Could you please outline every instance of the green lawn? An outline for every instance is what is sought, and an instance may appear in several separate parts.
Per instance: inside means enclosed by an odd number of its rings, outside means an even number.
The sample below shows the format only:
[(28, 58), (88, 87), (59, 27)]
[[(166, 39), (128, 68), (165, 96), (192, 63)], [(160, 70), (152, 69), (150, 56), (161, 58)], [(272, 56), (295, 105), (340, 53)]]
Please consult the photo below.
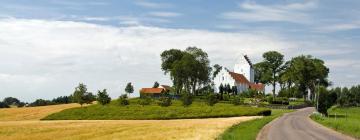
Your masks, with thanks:
[(108, 105), (103, 106), (98, 104), (83, 107), (68, 109), (62, 111), (57, 113), (52, 114), (42, 119), (45, 120), (136, 120), (159, 119), (176, 119), (199, 118), (229, 117), (242, 116), (250, 116), (263, 115), (263, 113), (271, 110), (264, 108), (249, 107), (243, 106), (235, 106), (231, 104), (223, 103), (219, 103), (213, 106), (209, 106), (202, 102), (198, 101), (194, 102), (191, 106), (187, 107), (183, 107), (179, 101), (173, 101), (172, 105), (168, 107), (163, 107), (159, 106), (155, 103), (150, 104), (152, 105), (142, 106), (137, 104), (137, 99), (132, 99), (129, 106), (119, 106), (117, 101), (113, 101)]
[(262, 118), (249, 121), (240, 123), (240, 124), (235, 125), (227, 130), (216, 139), (223, 140), (255, 140), (257, 136), (257, 135), (263, 127), (264, 126), (268, 123), (272, 121), (274, 119), (284, 114), (284, 113), (291, 112), (291, 110), (286, 110), (274, 109), (272, 110), (272, 114), (271, 116), (267, 116)]
[[(341, 108), (335, 107), (328, 110), (329, 116), (330, 117), (323, 117), (319, 115), (312, 115), (311, 118), (317, 122), (333, 129), (340, 132), (354, 137), (360, 139), (360, 107), (345, 108)], [(336, 117), (335, 119), (335, 115), (336, 113)]]

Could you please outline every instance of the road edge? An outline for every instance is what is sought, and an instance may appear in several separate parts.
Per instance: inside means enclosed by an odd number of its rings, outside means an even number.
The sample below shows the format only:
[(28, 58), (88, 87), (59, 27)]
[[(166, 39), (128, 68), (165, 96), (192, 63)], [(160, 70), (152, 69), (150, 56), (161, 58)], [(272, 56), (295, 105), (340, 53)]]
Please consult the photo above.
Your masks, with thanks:
[(266, 138), (267, 134), (268, 133), (270, 128), (271, 128), (271, 124), (277, 121), (279, 118), (284, 116), (290, 113), (293, 113), (291, 112), (287, 113), (286, 113), (276, 118), (270, 122), (265, 125), (260, 131), (257, 135), (256, 140), (264, 140), (268, 139)]

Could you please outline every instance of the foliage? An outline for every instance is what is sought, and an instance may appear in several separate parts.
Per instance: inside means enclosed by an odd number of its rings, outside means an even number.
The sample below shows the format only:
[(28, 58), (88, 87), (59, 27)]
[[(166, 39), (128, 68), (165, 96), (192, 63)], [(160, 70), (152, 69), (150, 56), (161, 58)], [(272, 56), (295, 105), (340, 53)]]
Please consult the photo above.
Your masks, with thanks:
[(96, 96), (94, 95), (90, 92), (86, 92), (84, 95), (84, 97), (83, 97), (86, 104), (90, 104), (94, 101), (96, 101)]
[(126, 107), (122, 107), (118, 105), (117, 101), (113, 101), (108, 105), (104, 106), (97, 104), (92, 105), (80, 108), (75, 108), (67, 109), (57, 113), (48, 116), (43, 119), (50, 120), (130, 120), (157, 119), (179, 119), (202, 118), (226, 117), (249, 116), (255, 116), (260, 115), (269, 110), (265, 108), (258, 108), (243, 106), (235, 106), (231, 104), (225, 103), (218, 103), (213, 106), (207, 106), (204, 102), (200, 101), (194, 101), (192, 105), (187, 107), (183, 107), (182, 102), (174, 99), (172, 105), (168, 107), (162, 107), (155, 104), (151, 104), (146, 106), (142, 106), (137, 103), (139, 98), (135, 99), (130, 99), (130, 104)]
[(172, 104), (172, 100), (171, 97), (167, 96), (161, 96), (158, 101), (157, 103), (159, 106), (166, 107), (170, 106)]
[(138, 100), (138, 104), (143, 106), (148, 105), (150, 105), (152, 101), (152, 99), (148, 96), (144, 96), (139, 99), (141, 100)]
[(85, 85), (81, 83), (77, 86), (79, 87), (76, 87), (74, 92), (73, 95), (74, 102), (78, 103), (82, 106), (85, 102), (86, 104), (85, 94), (87, 91), (86, 85)]
[(181, 101), (183, 105), (183, 106), (187, 106), (191, 105), (193, 101), (192, 97), (193, 96), (188, 93), (183, 93), (181, 96)]
[(6, 97), (5, 99), (4, 97), (3, 103), (4, 103), (10, 106), (11, 105), (16, 105), (20, 104), (20, 100), (16, 99), (18, 98), (10, 97)]
[(160, 86), (158, 82), (156, 81), (155, 80), (153, 87), (154, 88), (158, 88)]
[(244, 104), (244, 99), (239, 96), (235, 96), (231, 101), (231, 103), (235, 105), (239, 105)]
[(0, 102), (0, 108), (9, 108), (10, 106), (3, 102)]
[(118, 100), (120, 106), (126, 106), (130, 104), (130, 103), (126, 94), (124, 94), (120, 96)]
[(275, 92), (276, 84), (279, 80), (278, 79), (280, 73), (283, 69), (284, 59), (284, 55), (281, 54), (281, 53), (274, 51), (268, 51), (270, 52), (265, 52), (263, 55), (263, 61), (255, 65), (255, 69), (256, 68), (259, 70), (255, 70), (262, 76), (257, 76), (258, 80), (266, 84), (270, 84), (271, 83), (273, 87), (273, 95), (275, 98)]
[(223, 95), (223, 100), (225, 101), (229, 101), (230, 100), (230, 96), (229, 93)]
[(134, 88), (131, 82), (127, 83), (127, 84), (125, 88), (125, 92), (129, 94), (133, 93), (134, 92)]
[(271, 110), (272, 113), (271, 116), (267, 116), (262, 118), (257, 119), (239, 123), (239, 124), (233, 126), (228, 129), (216, 139), (221, 140), (255, 140), (258, 134), (263, 127), (264, 126), (276, 118), (281, 116), (285, 113), (290, 112), (290, 110), (278, 110), (274, 109), (276, 110)]
[(199, 87), (207, 85), (210, 81), (211, 66), (209, 66), (210, 62), (207, 53), (201, 49), (194, 47), (189, 47), (184, 51), (179, 50), (175, 49), (166, 50), (161, 53), (161, 59), (162, 63), (161, 66), (162, 70), (166, 73), (170, 73), (170, 76), (177, 94), (181, 94), (183, 89), (189, 93), (195, 94)]
[(56, 104), (67, 104), (72, 102), (69, 96), (60, 96), (58, 97), (53, 99), (52, 102)]
[(212, 78), (213, 80), (219, 72), (220, 72), (222, 68), (223, 67), (218, 64), (214, 64), (216, 65), (213, 65), (213, 71), (214, 69), (213, 73)]
[(285, 97), (282, 97), (272, 98), (272, 101), (270, 97), (268, 97), (268, 100), (270, 104), (276, 104), (289, 105), (289, 99)]
[(39, 99), (38, 99), (36, 100), (32, 103), (31, 103), (28, 105), (33, 107), (36, 106), (43, 106), (52, 105), (56, 104), (49, 100)]
[(213, 93), (209, 93), (206, 97), (206, 104), (210, 106), (211, 106), (215, 105), (218, 101), (216, 95)]
[(320, 87), (318, 93), (319, 91), (318, 99), (319, 97), (318, 102), (318, 109), (317, 107), (318, 112), (319, 112), (327, 116), (328, 115), (327, 110), (335, 103), (330, 97), (329, 91), (324, 87)]
[(99, 104), (104, 105), (110, 103), (111, 99), (107, 93), (106, 89), (103, 89), (103, 91), (98, 90), (98, 92), (96, 100), (97, 100)]

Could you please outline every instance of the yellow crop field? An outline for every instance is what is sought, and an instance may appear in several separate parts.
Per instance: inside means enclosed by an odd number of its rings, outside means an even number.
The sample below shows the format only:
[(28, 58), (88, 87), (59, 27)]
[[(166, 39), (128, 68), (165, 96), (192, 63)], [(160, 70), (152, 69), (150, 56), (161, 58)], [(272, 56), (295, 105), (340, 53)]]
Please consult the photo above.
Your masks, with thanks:
[(76, 104), (69, 104), (67, 105), (60, 105), (40, 107), (24, 108), (20, 108), (0, 109), (0, 140), (18, 140), (33, 139), (40, 140), (61, 139), (65, 140), (76, 139), (95, 139), (114, 139), (129, 140), (148, 139), (155, 140), (178, 139), (214, 139), (227, 128), (237, 123), (259, 117), (243, 117), (223, 118), (201, 119), (160, 120), (81, 120), (59, 121), (40, 121), (39, 119), (47, 115), (67, 108), (80, 106)]

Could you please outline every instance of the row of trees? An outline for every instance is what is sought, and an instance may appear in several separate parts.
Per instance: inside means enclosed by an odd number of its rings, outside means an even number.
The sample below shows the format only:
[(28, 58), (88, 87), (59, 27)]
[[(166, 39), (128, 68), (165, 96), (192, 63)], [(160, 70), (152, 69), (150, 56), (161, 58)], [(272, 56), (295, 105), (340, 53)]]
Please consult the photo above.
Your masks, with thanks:
[(167, 74), (169, 73), (175, 89), (175, 93), (179, 95), (184, 91), (189, 94), (197, 95), (199, 89), (208, 86), (210, 83), (210, 77), (211, 71), (210, 62), (208, 58), (208, 54), (201, 49), (196, 47), (189, 47), (183, 51), (178, 49), (174, 49), (166, 50), (161, 53), (161, 59), (162, 63), (160, 68)]
[(274, 51), (270, 51), (263, 54), (263, 61), (258, 63), (254, 65), (255, 71), (255, 81), (260, 82), (266, 84), (271, 84), (273, 88), (272, 92), (274, 97), (275, 97), (277, 83), (280, 87), (280, 95), (285, 96), (294, 97), (303, 96), (305, 99), (309, 90), (310, 92), (310, 99), (315, 100), (315, 91), (317, 86), (322, 86), (326, 87), (330, 85), (328, 78), (329, 70), (324, 64), (323, 60), (315, 58), (310, 55), (302, 55), (295, 57), (288, 61), (284, 61), (284, 55), (278, 52)]
[(8, 107), (13, 106), (22, 107), (26, 105), (26, 103), (22, 102), (16, 98), (12, 97), (8, 97), (4, 98), (2, 102), (0, 100), (0, 108), (10, 108)]

